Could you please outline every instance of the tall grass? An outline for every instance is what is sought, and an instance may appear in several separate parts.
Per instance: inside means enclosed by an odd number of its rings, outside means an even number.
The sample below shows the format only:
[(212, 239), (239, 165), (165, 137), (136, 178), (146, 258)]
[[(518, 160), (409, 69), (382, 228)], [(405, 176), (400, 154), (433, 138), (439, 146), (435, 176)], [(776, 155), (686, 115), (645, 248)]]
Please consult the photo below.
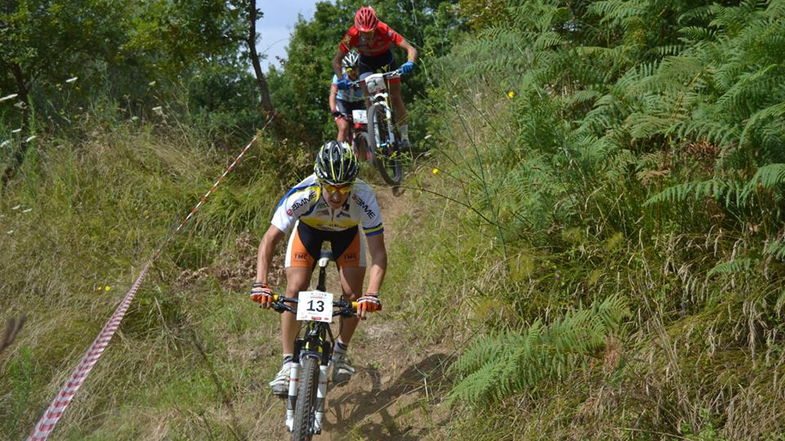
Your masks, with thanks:
[[(0, 205), (0, 323), (24, 315), (28, 320), (0, 358), (0, 439), (20, 439), (26, 435), (67, 377), (153, 251), (161, 245), (238, 152), (225, 153), (200, 142), (182, 126), (148, 126), (132, 122), (104, 127), (94, 126), (84, 140), (41, 138), (15, 179), (5, 188)], [(267, 227), (270, 208), (281, 194), (281, 166), (296, 175), (309, 167), (299, 162), (308, 155), (296, 145), (284, 154), (275, 143), (263, 138), (185, 229), (170, 242), (140, 290), (114, 340), (58, 427), (56, 439), (194, 439), (210, 432), (212, 439), (246, 439), (256, 428), (226, 415), (240, 411), (231, 407), (258, 406), (259, 400), (231, 404), (238, 387), (251, 387), (250, 373), (269, 363), (266, 358), (247, 354), (262, 343), (258, 326), (271, 326), (275, 317), (262, 316), (246, 303), (231, 301), (230, 290), (244, 286), (252, 276), (258, 233)]]
[[(458, 45), (442, 65), (444, 82), (432, 97), (439, 97), (442, 116), (435, 118), (441, 154), (440, 172), (428, 181), (428, 192), (449, 194), (474, 209), (445, 203), (443, 215), (460, 234), (447, 255), (450, 267), (459, 269), (462, 283), (446, 282), (456, 317), (487, 317), (472, 327), (458, 327), (470, 344), (454, 369), (463, 375), (453, 389), (458, 439), (699, 439), (704, 440), (781, 439), (785, 428), (777, 419), (782, 414), (780, 378), (783, 370), (781, 264), (778, 244), (781, 192), (779, 163), (750, 168), (750, 161), (768, 161), (770, 156), (745, 156), (741, 133), (725, 114), (712, 116), (700, 102), (712, 102), (714, 94), (742, 94), (746, 108), (713, 108), (711, 112), (777, 113), (768, 99), (732, 81), (746, 82), (744, 74), (730, 80), (728, 68), (756, 70), (745, 36), (728, 31), (728, 39), (695, 46), (695, 51), (712, 59), (726, 81), (715, 91), (704, 84), (679, 82), (692, 67), (687, 56), (668, 58), (659, 64), (618, 55), (623, 51), (637, 52), (622, 37), (612, 65), (619, 67), (618, 76), (596, 77), (598, 47), (575, 49), (564, 41), (542, 46), (545, 32), (535, 24), (562, 15), (534, 14), (536, 8), (559, 12), (551, 2), (530, 2), (509, 10), (516, 26), (488, 30)], [(632, 314), (601, 343), (585, 354), (587, 362), (561, 364), (588, 341), (553, 342), (581, 329), (571, 324), (570, 314), (596, 302), (616, 298), (626, 299)], [(778, 1), (768, 6), (713, 9), (718, 27), (732, 14), (740, 14), (762, 27), (780, 25), (761, 16), (779, 17)], [(630, 5), (606, 1), (592, 12), (622, 20), (671, 6), (653, 3), (636, 12)], [(711, 135), (676, 127), (707, 124), (720, 120)], [(770, 140), (781, 135), (781, 129), (769, 126), (756, 133)], [(507, 45), (525, 55), (511, 62), (507, 52), (497, 48)], [(726, 42), (731, 49), (724, 58), (716, 49)], [(469, 251), (467, 245), (482, 242), (487, 248)], [(636, 26), (628, 23), (620, 28), (620, 35)], [(442, 233), (432, 234), (434, 244)]]

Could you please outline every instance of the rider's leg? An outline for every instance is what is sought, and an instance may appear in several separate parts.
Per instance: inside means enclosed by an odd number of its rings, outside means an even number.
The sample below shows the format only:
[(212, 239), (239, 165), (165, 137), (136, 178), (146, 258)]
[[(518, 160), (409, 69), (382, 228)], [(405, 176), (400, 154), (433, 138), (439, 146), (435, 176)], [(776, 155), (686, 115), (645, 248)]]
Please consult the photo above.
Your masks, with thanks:
[(399, 133), (402, 139), (407, 142), (409, 141), (408, 134), (408, 125), (406, 109), (401, 93), (401, 82), (391, 82), (389, 84), (390, 96), (395, 114), (395, 118)]
[[(362, 292), (365, 269), (366, 243), (362, 234), (356, 226), (332, 242), (333, 252), (340, 256), (335, 260), (340, 269), (340, 278), (344, 300), (353, 301), (359, 298)], [(331, 378), (334, 384), (341, 384), (349, 381), (355, 370), (351, 365), (347, 356), (348, 346), (360, 319), (355, 317), (349, 318), (341, 316), (339, 334), (333, 352), (331, 363), (333, 368)]]
[(348, 142), (349, 126), (349, 122), (345, 119), (341, 117), (335, 119), (336, 124), (338, 128), (338, 131), (336, 140), (340, 142)]
[[(287, 282), (286, 297), (296, 298), (300, 291), (307, 290), (312, 271), (310, 268), (296, 267), (288, 267), (286, 271)], [(283, 354), (293, 354), (294, 348), (294, 341), (299, 330), (299, 324), (296, 320), (295, 314), (287, 312), (281, 313), (281, 328), (282, 332), (281, 343), (282, 341)]]
[[(365, 274), (365, 267), (342, 267), (340, 271), (342, 289), (344, 294), (344, 298), (348, 301), (353, 301), (357, 299), (361, 296), (363, 282)], [(348, 345), (359, 322), (358, 317), (340, 317), (340, 338), (343, 343)]]
[[(294, 340), (299, 329), (299, 324), (296, 320), (295, 314), (288, 312), (281, 313), (281, 331), (282, 354), (283, 358), (281, 368), (269, 384), (274, 395), (284, 396), (288, 394), (290, 369), (294, 353)], [(290, 267), (286, 269), (287, 281), (286, 297), (291, 297), (296, 298), (300, 291), (307, 289), (308, 283), (310, 279), (311, 267)]]
[[(341, 317), (339, 335), (336, 341), (331, 360), (332, 368), (331, 380), (337, 385), (343, 384), (349, 381), (355, 372), (347, 355), (348, 348), (353, 334), (358, 324), (359, 319), (355, 317), (350, 318), (346, 317)], [(341, 281), (344, 298), (348, 301), (352, 301), (358, 299), (362, 290), (362, 286), (365, 272), (365, 268), (361, 266), (359, 267), (341, 267)]]

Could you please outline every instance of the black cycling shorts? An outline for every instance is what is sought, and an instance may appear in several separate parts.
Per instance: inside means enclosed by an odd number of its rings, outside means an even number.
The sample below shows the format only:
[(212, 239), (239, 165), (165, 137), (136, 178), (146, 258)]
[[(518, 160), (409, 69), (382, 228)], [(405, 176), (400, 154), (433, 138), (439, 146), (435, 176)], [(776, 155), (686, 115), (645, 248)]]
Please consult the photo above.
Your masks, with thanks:
[(360, 73), (361, 77), (366, 73), (374, 73), (378, 71), (392, 71), (398, 69), (399, 65), (395, 60), (391, 50), (389, 50), (381, 55), (373, 56), (367, 56), (361, 54), (359, 59)]
[(327, 231), (314, 228), (298, 221), (297, 225), (291, 235), (287, 248), (285, 267), (308, 267), (313, 268), (321, 254), (323, 242), (329, 242), (333, 258), (340, 267), (366, 267), (365, 256), (366, 246), (358, 227), (356, 226), (340, 231)]
[(353, 102), (344, 100), (336, 99), (336, 107), (338, 111), (350, 117), (352, 116), (352, 110), (365, 110), (365, 101), (363, 100)]

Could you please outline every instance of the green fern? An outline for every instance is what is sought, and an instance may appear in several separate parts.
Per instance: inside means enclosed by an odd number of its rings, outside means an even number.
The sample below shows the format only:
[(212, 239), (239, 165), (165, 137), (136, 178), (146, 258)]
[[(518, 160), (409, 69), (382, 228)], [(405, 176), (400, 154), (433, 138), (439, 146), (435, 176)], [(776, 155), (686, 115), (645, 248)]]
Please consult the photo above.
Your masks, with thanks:
[(739, 185), (734, 181), (728, 181), (717, 178), (715, 178), (705, 181), (689, 182), (672, 186), (649, 198), (644, 204), (644, 206), (663, 203), (668, 203), (683, 202), (691, 198), (700, 199), (698, 198), (709, 197), (719, 201), (723, 200), (729, 205), (737, 200), (740, 192)]
[(479, 339), (451, 366), (450, 371), (461, 379), (448, 396), (448, 402), (465, 401), (474, 405), (487, 404), (535, 387), (542, 381), (561, 378), (573, 370), (581, 368), (589, 357), (605, 347), (606, 338), (618, 329), (622, 321), (629, 313), (626, 301), (619, 297), (610, 297), (601, 302), (593, 304), (591, 308), (574, 311), (559, 321), (547, 327), (537, 320), (522, 334), (508, 332)]
[(710, 277), (717, 274), (731, 274), (747, 272), (751, 270), (754, 265), (758, 263), (759, 259), (746, 257), (748, 258), (740, 258), (731, 260), (731, 261), (719, 263), (708, 272), (707, 276)]
[(742, 200), (747, 201), (759, 186), (764, 188), (771, 189), (775, 188), (781, 184), (785, 184), (785, 164), (781, 163), (774, 163), (759, 168), (751, 180), (749, 180), (742, 190), (740, 196)]
[(764, 250), (764, 254), (773, 256), (779, 259), (785, 259), (785, 241), (781, 239), (772, 241), (766, 246)]

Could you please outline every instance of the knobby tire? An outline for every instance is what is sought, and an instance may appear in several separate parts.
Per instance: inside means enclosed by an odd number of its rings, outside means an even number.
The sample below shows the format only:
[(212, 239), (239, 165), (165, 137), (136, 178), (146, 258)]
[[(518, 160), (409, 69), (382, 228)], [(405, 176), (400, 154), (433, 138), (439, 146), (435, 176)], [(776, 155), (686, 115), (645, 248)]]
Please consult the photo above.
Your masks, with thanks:
[(397, 141), (393, 132), (393, 139), (389, 139), (389, 135), (388, 128), (392, 123), (387, 117), (384, 104), (379, 103), (375, 103), (368, 109), (368, 132), (372, 143), (371, 147), (373, 164), (379, 172), (383, 180), (390, 186), (396, 186), (400, 185), (402, 178), (402, 167), (398, 141)]
[[(372, 138), (370, 134), (366, 132), (361, 132), (354, 138), (354, 142), (353, 147), (355, 152), (360, 160), (368, 160), (371, 164), (375, 164), (375, 155), (373, 151), (373, 145), (371, 139)], [(359, 155), (363, 155), (368, 155), (360, 158)], [(362, 149), (358, 148), (362, 145)]]
[(302, 362), (302, 366), (298, 391), (298, 397), (295, 409), (293, 428), (293, 441), (311, 441), (313, 436), (314, 416), (319, 378), (319, 366), (320, 362), (317, 358), (311, 357), (305, 357)]

